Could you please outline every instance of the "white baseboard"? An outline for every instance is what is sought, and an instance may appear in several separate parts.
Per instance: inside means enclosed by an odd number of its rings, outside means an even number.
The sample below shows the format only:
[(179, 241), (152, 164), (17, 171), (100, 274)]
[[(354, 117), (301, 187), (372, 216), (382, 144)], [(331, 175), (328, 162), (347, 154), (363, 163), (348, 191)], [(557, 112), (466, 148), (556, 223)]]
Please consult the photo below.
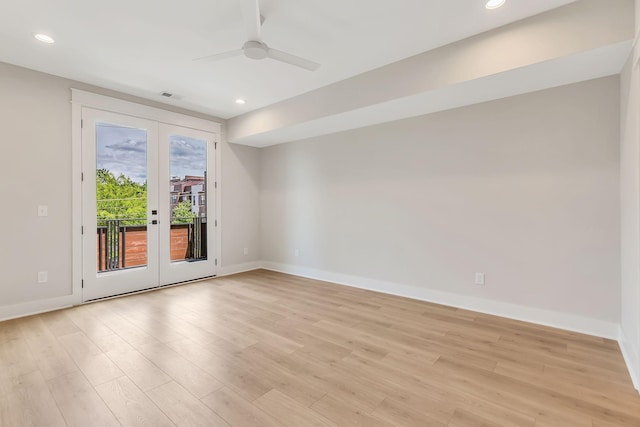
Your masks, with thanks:
[(610, 339), (619, 340), (619, 324), (566, 313), (474, 297), (440, 291), (408, 285), (382, 281), (292, 265), (263, 261), (260, 266), (265, 269), (305, 277), (368, 290), (456, 307), (484, 313), (538, 324)]
[(626, 337), (621, 327), (619, 330), (619, 336), (618, 340), (620, 348), (626, 364), (634, 386), (640, 393), (640, 379), (638, 369), (640, 366), (640, 355), (637, 349), (634, 348)]
[(67, 296), (57, 297), (53, 298), (33, 301), (11, 305), (4, 306), (0, 306), (0, 321), (23, 317), (61, 309), (74, 305), (74, 295), (69, 295)]
[(218, 277), (250, 271), (255, 270), (261, 268), (261, 261), (254, 261), (240, 264), (236, 264), (227, 266), (222, 266), (219, 270), (217, 275)]

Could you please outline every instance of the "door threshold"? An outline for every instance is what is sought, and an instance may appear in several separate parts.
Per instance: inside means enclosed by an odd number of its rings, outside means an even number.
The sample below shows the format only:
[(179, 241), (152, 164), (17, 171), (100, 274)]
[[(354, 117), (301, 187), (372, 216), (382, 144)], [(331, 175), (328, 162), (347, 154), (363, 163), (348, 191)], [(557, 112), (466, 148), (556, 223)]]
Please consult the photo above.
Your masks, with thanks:
[(82, 304), (88, 304), (122, 297), (137, 294), (149, 292), (166, 288), (184, 285), (198, 282), (211, 279), (217, 277), (217, 275), (213, 275), (200, 278), (163, 285), (158, 286), (139, 290), (128, 292), (115, 295), (97, 298), (92, 299), (88, 300), (82, 302)]

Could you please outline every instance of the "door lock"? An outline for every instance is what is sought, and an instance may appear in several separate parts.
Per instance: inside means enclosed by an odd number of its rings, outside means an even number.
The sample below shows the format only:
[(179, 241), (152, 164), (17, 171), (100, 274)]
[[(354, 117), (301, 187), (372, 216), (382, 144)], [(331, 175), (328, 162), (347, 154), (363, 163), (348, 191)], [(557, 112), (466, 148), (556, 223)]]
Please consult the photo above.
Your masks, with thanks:
[(156, 220), (152, 220), (151, 223), (153, 225), (157, 225), (158, 223), (158, 221)]
[(157, 215), (158, 211), (156, 210), (152, 210), (152, 215)]

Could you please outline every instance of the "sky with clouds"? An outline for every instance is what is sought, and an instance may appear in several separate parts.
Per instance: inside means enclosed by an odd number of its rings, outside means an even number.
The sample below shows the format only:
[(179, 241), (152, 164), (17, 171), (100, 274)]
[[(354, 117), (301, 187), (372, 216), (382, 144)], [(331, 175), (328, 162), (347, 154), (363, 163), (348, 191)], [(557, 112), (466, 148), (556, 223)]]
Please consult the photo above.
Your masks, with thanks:
[[(147, 156), (147, 130), (123, 127), (106, 123), (98, 123), (96, 127), (97, 147), (97, 168), (110, 170), (116, 177), (122, 174), (129, 177), (135, 182), (144, 183), (147, 178), (146, 160)], [(206, 141), (175, 135), (170, 135), (170, 176), (184, 177), (186, 175), (203, 176), (206, 169)]]

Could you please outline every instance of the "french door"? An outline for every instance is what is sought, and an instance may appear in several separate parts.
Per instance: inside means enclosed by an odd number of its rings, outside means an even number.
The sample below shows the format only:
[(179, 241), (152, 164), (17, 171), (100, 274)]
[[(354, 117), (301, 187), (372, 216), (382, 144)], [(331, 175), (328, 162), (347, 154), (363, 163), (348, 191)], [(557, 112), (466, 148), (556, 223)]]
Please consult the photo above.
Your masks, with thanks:
[(215, 218), (215, 134), (114, 113), (82, 107), (83, 233), (83, 301), (106, 297), (216, 275)]

